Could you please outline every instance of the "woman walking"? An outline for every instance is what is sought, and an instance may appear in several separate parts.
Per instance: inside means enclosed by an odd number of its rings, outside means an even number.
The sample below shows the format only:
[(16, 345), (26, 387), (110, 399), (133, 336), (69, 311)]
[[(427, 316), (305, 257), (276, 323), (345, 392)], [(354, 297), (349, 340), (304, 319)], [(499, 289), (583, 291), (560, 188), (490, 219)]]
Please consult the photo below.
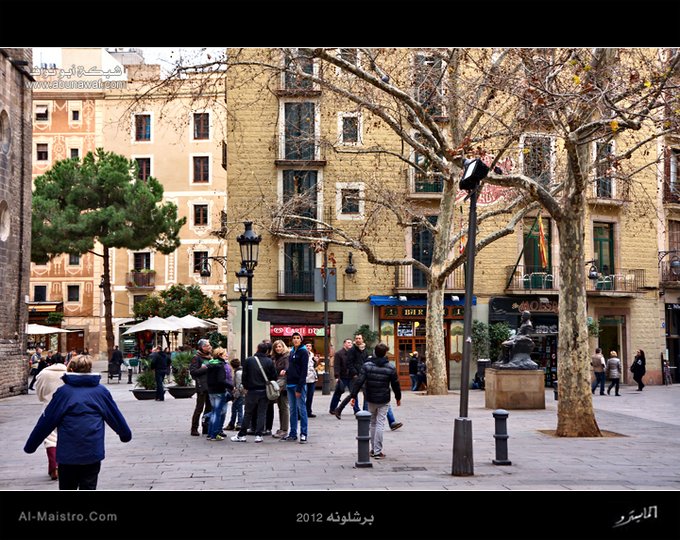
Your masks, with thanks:
[(642, 380), (642, 379), (646, 372), (646, 361), (645, 354), (643, 350), (638, 350), (635, 357), (634, 361), (631, 366), (630, 369), (633, 374), (633, 378), (638, 385), (637, 391), (642, 391), (645, 385)]
[(616, 351), (610, 351), (610, 357), (607, 361), (606, 370), (608, 376), (611, 382), (607, 390), (607, 395), (611, 395), (610, 394), (612, 387), (615, 387), (615, 396), (620, 396), (619, 391), (619, 386), (621, 374), (621, 364), (620, 360), (617, 356)]

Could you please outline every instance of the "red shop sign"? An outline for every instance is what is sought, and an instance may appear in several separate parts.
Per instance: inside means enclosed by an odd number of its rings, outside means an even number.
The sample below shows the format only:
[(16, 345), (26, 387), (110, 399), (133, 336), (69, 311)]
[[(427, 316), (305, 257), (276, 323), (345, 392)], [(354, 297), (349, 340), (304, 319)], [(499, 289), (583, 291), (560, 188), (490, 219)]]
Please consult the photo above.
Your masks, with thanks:
[(270, 335), (277, 337), (289, 337), (296, 332), (305, 337), (323, 336), (324, 332), (323, 327), (309, 326), (302, 326), (298, 327), (278, 325), (272, 325), (270, 329)]

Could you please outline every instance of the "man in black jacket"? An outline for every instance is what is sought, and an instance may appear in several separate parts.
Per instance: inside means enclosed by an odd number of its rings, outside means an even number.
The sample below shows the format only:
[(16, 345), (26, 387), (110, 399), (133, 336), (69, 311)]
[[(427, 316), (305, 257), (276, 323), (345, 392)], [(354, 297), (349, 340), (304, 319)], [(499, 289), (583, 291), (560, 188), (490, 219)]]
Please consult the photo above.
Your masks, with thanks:
[(401, 396), (401, 390), (396, 369), (391, 365), (386, 357), (388, 346), (380, 342), (375, 348), (375, 357), (371, 357), (364, 363), (353, 390), (353, 398), (356, 399), (359, 389), (365, 385), (365, 396), (368, 406), (368, 410), (371, 414), (370, 428), (371, 456), (377, 459), (385, 458), (383, 451), (383, 434), (391, 395), (390, 386), (394, 392), (397, 406), (400, 406)]
[(231, 437), (232, 442), (247, 442), (247, 430), (256, 409), (257, 417), (255, 443), (263, 442), (262, 435), (265, 429), (266, 414), (269, 401), (266, 394), (266, 381), (275, 381), (277, 376), (272, 359), (267, 355), (271, 348), (271, 342), (263, 341), (257, 345), (257, 351), (254, 356), (246, 358), (243, 364), (242, 383), (247, 392), (245, 396), (245, 411), (241, 428), (237, 434)]
[[(341, 414), (347, 404), (350, 402), (352, 393), (357, 393), (361, 387), (355, 388), (356, 383), (364, 363), (370, 355), (362, 334), (356, 334), (353, 347), (347, 352), (347, 366), (349, 381), (350, 393), (332, 413), (340, 420)], [(353, 405), (355, 414), (360, 409), (356, 399)]]
[[(346, 338), (343, 343), (343, 347), (334, 354), (334, 373), (336, 381), (335, 390), (330, 403), (330, 414), (335, 414), (335, 409), (340, 401), (340, 399), (345, 391), (351, 392), (348, 362), (349, 352), (353, 346), (352, 339)], [(358, 412), (358, 406), (355, 406), (355, 412)]]
[[(212, 347), (208, 339), (200, 339), (197, 344), (197, 353), (191, 361), (189, 369), (191, 377), (196, 381), (197, 393), (196, 405), (192, 416), (191, 427), (191, 436), (199, 436), (198, 427), (202, 412), (205, 418), (212, 410), (212, 406), (210, 402), (207, 384), (207, 362), (212, 359)], [(203, 425), (203, 434), (207, 436), (208, 430), (207, 425)]]

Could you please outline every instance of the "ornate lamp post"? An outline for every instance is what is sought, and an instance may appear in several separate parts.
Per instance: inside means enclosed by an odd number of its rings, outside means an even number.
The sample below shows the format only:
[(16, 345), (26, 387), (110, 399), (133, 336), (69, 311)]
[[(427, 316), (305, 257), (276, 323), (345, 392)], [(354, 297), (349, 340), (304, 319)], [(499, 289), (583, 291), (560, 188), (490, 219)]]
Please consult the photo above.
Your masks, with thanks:
[(259, 244), (262, 238), (252, 230), (252, 221), (244, 222), (245, 232), (236, 238), (240, 248), (242, 266), (247, 272), (248, 328), (248, 340), (247, 355), (251, 357), (253, 348), (252, 345), (253, 334), (252, 329), (252, 303), (253, 295), (252, 282), (254, 270), (258, 263)]
[(237, 286), (240, 293), (241, 307), (241, 345), (240, 358), (242, 363), (246, 357), (246, 323), (245, 319), (246, 315), (246, 302), (248, 298), (248, 283), (249, 273), (243, 266), (239, 271), (235, 273), (237, 278)]

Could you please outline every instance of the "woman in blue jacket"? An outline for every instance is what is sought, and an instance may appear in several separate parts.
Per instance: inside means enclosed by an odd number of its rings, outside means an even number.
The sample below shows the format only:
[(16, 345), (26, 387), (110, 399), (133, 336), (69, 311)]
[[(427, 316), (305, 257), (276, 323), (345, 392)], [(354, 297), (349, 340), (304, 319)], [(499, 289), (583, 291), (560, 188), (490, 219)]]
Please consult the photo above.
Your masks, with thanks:
[(64, 384), (57, 390), (35, 426), (24, 447), (24, 452), (33, 453), (52, 430), (57, 427), (59, 440), (56, 457), (59, 464), (59, 490), (95, 490), (102, 460), (105, 456), (104, 446), (105, 422), (118, 434), (122, 442), (129, 442), (132, 437), (130, 429), (107, 388), (100, 384), (100, 374), (91, 374), (92, 360), (89, 356), (82, 355), (71, 359), (67, 367), (67, 373), (63, 375)]

